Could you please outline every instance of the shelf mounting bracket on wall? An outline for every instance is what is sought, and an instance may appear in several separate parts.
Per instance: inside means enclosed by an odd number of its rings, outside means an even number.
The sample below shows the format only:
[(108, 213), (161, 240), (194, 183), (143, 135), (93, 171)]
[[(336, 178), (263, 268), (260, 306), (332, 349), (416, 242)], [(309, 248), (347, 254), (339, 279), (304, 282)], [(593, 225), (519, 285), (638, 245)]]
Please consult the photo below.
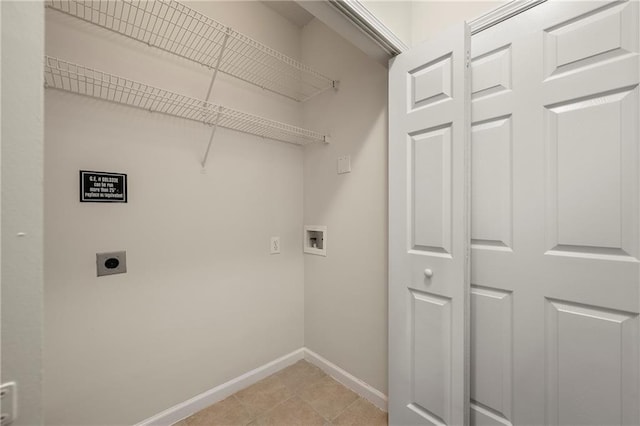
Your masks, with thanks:
[(213, 75), (205, 99), (208, 102), (210, 99), (213, 87), (215, 81), (220, 67), (221, 61), (225, 52), (225, 51), (229, 37), (232, 31), (230, 27), (227, 27), (220, 51), (215, 65)]
[[(205, 100), (205, 103), (209, 102), (214, 84), (219, 70), (220, 64), (226, 48), (229, 37), (231, 34), (231, 28), (227, 27), (225, 36), (223, 40), (213, 73), (211, 81), (209, 85)], [(222, 107), (219, 106), (217, 112), (216, 117), (209, 140), (207, 146), (202, 162), (202, 168), (205, 169), (207, 160), (209, 154), (214, 137), (217, 129), (221, 111), (220, 110)]]

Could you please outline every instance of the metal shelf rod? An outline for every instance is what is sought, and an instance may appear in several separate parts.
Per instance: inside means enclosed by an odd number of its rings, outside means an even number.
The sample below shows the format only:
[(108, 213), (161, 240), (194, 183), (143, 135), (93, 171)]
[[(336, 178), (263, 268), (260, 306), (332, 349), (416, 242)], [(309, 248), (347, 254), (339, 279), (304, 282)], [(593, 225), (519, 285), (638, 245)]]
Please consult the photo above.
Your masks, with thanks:
[(209, 101), (215, 80), (217, 76), (219, 69), (220, 64), (224, 53), (230, 33), (230, 29), (227, 29), (227, 31), (222, 44), (214, 70), (214, 71), (205, 99), (207, 101)]
[(218, 110), (211, 134), (209, 139), (202, 163), (202, 167), (205, 168), (210, 150), (215, 134), (217, 129), (220, 116), (220, 110)]

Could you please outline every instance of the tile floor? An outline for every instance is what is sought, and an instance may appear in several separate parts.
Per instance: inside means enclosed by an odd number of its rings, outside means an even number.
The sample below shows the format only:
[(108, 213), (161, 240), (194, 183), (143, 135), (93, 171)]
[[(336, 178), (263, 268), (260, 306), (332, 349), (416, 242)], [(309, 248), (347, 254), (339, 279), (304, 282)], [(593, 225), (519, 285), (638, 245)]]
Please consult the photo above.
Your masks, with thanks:
[(387, 414), (342, 385), (327, 375), (317, 367), (302, 360), (259, 382), (179, 422), (174, 426), (257, 426), (268, 425), (281, 426), (346, 425), (387, 426)]

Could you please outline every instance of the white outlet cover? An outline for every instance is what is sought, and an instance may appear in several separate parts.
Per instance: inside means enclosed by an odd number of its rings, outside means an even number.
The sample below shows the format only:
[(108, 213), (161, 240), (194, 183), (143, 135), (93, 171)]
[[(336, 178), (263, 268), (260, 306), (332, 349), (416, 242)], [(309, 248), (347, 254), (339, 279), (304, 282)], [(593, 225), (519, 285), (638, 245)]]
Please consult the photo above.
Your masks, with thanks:
[(280, 254), (280, 238), (278, 237), (271, 237), (270, 244), (270, 253), (273, 254)]
[(338, 157), (337, 164), (337, 173), (339, 174), (350, 173), (351, 171), (350, 156), (346, 155), (348, 156), (344, 156)]
[(16, 419), (17, 415), (17, 386), (15, 382), (9, 382), (1, 385), (0, 388), (1, 401), (0, 405), (2, 408), (2, 418), (0, 422), (2, 426), (8, 425)]

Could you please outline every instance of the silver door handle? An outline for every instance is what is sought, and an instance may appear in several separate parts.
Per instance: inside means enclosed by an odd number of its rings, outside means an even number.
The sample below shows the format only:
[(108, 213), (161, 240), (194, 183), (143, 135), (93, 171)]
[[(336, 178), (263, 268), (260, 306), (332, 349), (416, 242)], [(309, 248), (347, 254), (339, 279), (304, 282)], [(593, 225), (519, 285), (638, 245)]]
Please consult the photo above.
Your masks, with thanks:
[(425, 277), (430, 278), (433, 276), (433, 271), (430, 269), (428, 268), (424, 270), (424, 273)]

